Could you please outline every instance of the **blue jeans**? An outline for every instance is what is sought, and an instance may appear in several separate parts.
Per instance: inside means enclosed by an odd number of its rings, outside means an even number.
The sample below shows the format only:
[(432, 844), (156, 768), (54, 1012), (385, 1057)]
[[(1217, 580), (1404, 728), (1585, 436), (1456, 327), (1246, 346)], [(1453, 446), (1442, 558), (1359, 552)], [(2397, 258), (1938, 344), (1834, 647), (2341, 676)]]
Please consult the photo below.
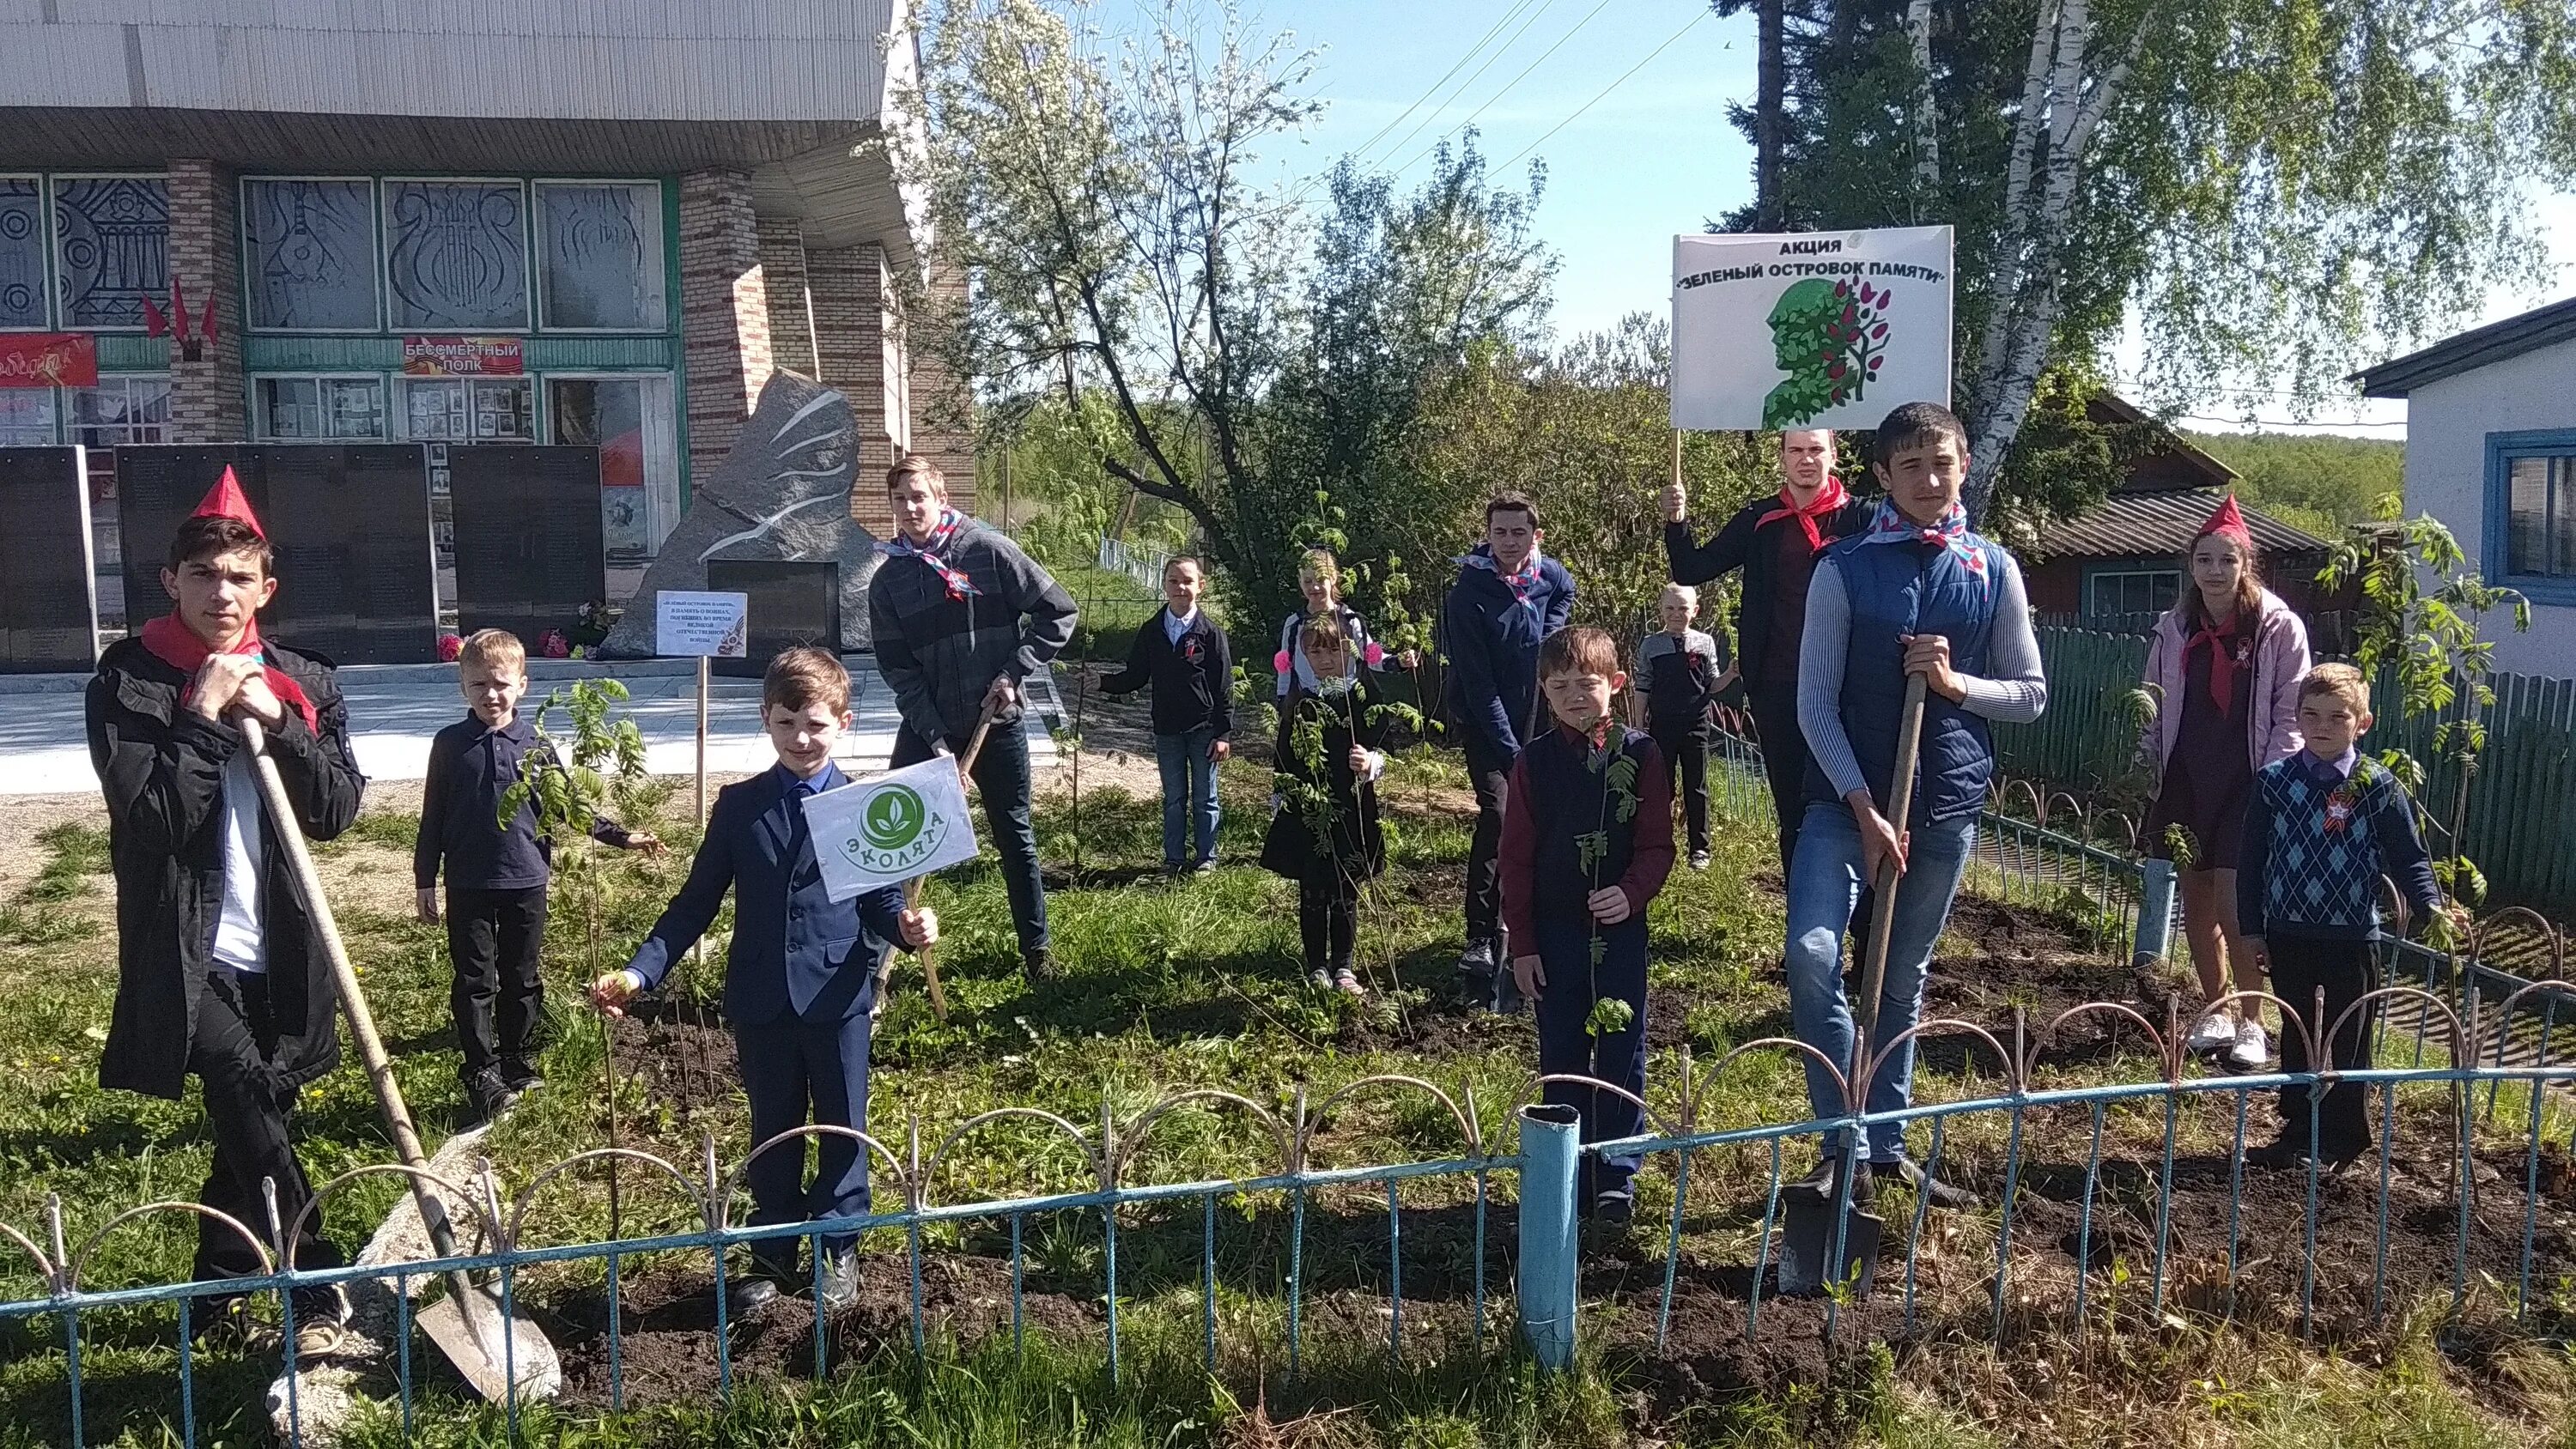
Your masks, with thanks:
[(1196, 854), (1185, 859), (1203, 863), (1215, 859), (1220, 813), (1215, 762), (1209, 757), (1214, 739), (1213, 726), (1203, 726), (1184, 734), (1155, 734), (1154, 739), (1161, 780), (1163, 812), (1163, 855), (1166, 866), (1183, 865), (1186, 837), (1194, 825)]
[[(1842, 971), (1843, 939), (1864, 886), (1859, 829), (1850, 809), (1840, 802), (1812, 802), (1803, 817), (1789, 886), (1786, 966), (1797, 1037), (1852, 1072), (1855, 1022)], [(1876, 909), (1892, 911), (1891, 935), (1872, 1051), (1915, 1026), (1920, 1018), (1927, 969), (1975, 841), (1975, 815), (1970, 814), (1913, 829), (1907, 867), (1891, 904), (1882, 899)], [(1868, 1088), (1866, 1110), (1872, 1113), (1896, 1112), (1909, 1105), (1915, 1050), (1910, 1040), (1884, 1062)], [(1817, 1061), (1803, 1056), (1814, 1116), (1839, 1117), (1848, 1111), (1832, 1078)], [(1870, 1159), (1884, 1164), (1904, 1157), (1903, 1124), (1879, 1123), (1868, 1127)], [(1841, 1149), (1838, 1132), (1826, 1140), (1829, 1152)]]

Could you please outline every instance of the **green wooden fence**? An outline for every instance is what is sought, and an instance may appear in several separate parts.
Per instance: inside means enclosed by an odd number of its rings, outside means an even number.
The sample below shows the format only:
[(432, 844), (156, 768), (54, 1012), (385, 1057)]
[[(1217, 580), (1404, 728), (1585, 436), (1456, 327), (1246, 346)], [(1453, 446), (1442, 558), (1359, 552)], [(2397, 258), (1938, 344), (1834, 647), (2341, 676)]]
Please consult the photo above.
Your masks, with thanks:
[(2139, 684), (2147, 661), (2147, 637), (2045, 627), (2037, 630), (2049, 691), (2048, 708), (2036, 723), (1998, 724), (1992, 729), (2001, 765), (2011, 775), (2041, 779), (2066, 788), (2096, 792), (2125, 771), (2136, 753), (2137, 732), (2119, 701)]
[[(2523, 904), (2563, 919), (2576, 914), (2576, 681), (2501, 674), (2492, 679), (2497, 702), (2487, 713), (2487, 745), (2473, 780), (2465, 851), (2488, 877), (2488, 906)], [(2083, 792), (2097, 792), (2127, 769), (2136, 749), (2136, 732), (2120, 702), (2143, 675), (2148, 639), (2062, 628), (2037, 631), (2050, 688), (2049, 709), (2038, 723), (1994, 727), (2000, 763), (2008, 773)], [(2456, 802), (2456, 767), (2433, 756), (2434, 719), (2402, 715), (2393, 684), (2383, 678), (2373, 690), (2377, 724), (2365, 744), (2373, 749), (2404, 748), (2430, 771), (2425, 800), (2436, 816), (2435, 852), (2451, 853), (2447, 833)]]

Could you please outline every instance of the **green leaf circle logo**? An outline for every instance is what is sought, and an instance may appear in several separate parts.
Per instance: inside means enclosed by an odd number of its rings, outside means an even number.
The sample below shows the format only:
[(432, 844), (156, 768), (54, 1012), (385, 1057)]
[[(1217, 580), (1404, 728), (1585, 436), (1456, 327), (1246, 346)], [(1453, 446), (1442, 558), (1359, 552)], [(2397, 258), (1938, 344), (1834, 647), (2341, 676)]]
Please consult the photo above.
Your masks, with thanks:
[(927, 820), (927, 810), (919, 793), (904, 785), (890, 785), (878, 790), (865, 806), (861, 823), (861, 831), (868, 844), (880, 850), (895, 851), (909, 846), (920, 834)]

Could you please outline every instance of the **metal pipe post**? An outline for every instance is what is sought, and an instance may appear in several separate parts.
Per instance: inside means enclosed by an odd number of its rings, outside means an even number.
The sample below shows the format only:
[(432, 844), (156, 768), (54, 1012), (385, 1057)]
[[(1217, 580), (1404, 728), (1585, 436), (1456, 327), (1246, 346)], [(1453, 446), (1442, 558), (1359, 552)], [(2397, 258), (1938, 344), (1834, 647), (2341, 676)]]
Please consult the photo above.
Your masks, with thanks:
[(1561, 1371), (1572, 1365), (1575, 1336), (1579, 1257), (1576, 1203), (1580, 1150), (1580, 1119), (1577, 1109), (1568, 1105), (1532, 1105), (1519, 1112), (1521, 1168), (1519, 1239), (1518, 1312), (1523, 1333), (1542, 1368)]

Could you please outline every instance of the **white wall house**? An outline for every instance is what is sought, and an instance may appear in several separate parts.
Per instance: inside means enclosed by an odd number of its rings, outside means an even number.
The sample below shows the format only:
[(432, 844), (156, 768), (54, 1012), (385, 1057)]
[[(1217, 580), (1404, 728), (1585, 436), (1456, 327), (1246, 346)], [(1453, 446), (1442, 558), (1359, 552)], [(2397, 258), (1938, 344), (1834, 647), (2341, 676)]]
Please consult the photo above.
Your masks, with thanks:
[(2407, 513), (2428, 513), (2447, 524), (2487, 580), (2521, 590), (2532, 601), (2532, 628), (2517, 635), (2506, 620), (2489, 621), (2500, 671), (2576, 679), (2576, 297), (2467, 332), (2356, 374), (2365, 395), (2408, 401), (2404, 482)]

